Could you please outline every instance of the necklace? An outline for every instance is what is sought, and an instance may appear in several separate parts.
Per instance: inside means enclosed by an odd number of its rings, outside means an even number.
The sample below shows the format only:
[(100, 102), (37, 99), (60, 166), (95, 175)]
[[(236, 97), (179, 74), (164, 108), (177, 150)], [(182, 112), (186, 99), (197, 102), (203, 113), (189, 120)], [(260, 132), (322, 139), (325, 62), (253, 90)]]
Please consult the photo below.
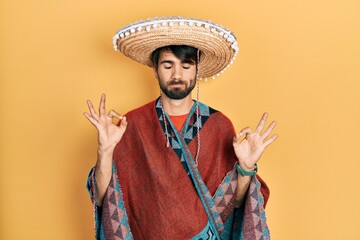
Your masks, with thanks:
[[(200, 113), (200, 109), (198, 101), (196, 101), (196, 111), (195, 109), (196, 114), (196, 118), (197, 136), (197, 149), (195, 157), (195, 165), (198, 166), (198, 162), (200, 150), (200, 124), (201, 118)], [(170, 147), (170, 144), (169, 139), (170, 135), (168, 131), (168, 125), (166, 117), (165, 112), (162, 101), (162, 97), (160, 97), (160, 104), (162, 112), (162, 116), (164, 121), (165, 133), (164, 132), (166, 139), (166, 147)]]
[[(197, 65), (196, 82), (197, 86), (196, 99), (197, 97), (196, 106), (196, 117), (197, 137), (197, 149), (194, 162), (195, 162), (195, 166), (198, 167), (198, 162), (200, 151), (200, 145), (201, 147), (200, 140), (200, 124), (201, 120), (199, 102), (199, 78), (200, 58), (200, 51), (198, 48), (197, 53)], [(169, 134), (167, 128), (167, 122), (165, 112), (163, 107), (162, 98), (162, 94), (160, 91), (160, 104), (164, 121), (165, 128), (166, 146), (166, 147), (170, 147), (169, 136)]]

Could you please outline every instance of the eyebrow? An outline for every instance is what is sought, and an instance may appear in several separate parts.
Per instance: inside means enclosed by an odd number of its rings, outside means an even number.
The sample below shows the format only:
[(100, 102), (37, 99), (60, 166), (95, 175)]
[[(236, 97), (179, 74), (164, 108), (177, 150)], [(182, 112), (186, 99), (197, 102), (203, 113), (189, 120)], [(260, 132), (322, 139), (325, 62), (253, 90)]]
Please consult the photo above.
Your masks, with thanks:
[(164, 60), (159, 63), (161, 64), (167, 63), (170, 64), (174, 64), (174, 61), (168, 60)]
[[(164, 60), (159, 63), (161, 64), (165, 64), (166, 63), (170, 64), (174, 64), (174, 61), (170, 60)], [(180, 63), (185, 64), (195, 65), (195, 63), (193, 62), (188, 61), (184, 61)]]

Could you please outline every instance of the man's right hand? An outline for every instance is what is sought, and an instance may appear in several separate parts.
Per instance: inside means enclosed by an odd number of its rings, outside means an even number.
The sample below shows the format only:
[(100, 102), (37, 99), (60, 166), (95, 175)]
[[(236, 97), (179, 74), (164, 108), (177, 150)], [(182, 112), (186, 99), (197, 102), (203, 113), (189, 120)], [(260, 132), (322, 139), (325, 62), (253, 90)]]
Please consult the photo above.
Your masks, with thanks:
[[(99, 116), (95, 111), (91, 101), (87, 99), (87, 103), (90, 113), (85, 112), (84, 115), (96, 128), (98, 132), (98, 154), (95, 173), (97, 189), (97, 202), (98, 206), (101, 206), (107, 188), (111, 178), (112, 172), (112, 162), (113, 152), (117, 143), (119, 143), (126, 129), (127, 125), (126, 117), (119, 114), (113, 110), (106, 114), (105, 105), (106, 95), (102, 94), (99, 107)], [(113, 118), (117, 118), (121, 120), (119, 127), (113, 123)]]

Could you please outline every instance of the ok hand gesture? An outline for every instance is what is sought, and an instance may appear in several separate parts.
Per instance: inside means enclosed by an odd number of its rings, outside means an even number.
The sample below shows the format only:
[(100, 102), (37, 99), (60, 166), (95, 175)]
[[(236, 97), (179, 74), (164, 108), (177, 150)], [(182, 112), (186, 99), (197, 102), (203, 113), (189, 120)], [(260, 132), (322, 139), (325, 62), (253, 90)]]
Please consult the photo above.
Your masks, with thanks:
[[(106, 98), (105, 94), (102, 94), (99, 107), (99, 116), (95, 111), (91, 101), (87, 99), (87, 103), (90, 113), (85, 112), (84, 115), (96, 128), (98, 132), (98, 138), (99, 150), (100, 152), (113, 151), (116, 145), (121, 139), (126, 129), (127, 125), (126, 117), (119, 114), (112, 109), (106, 116), (105, 107), (105, 102)], [(113, 117), (120, 119), (121, 121), (119, 126), (113, 124)]]
[[(273, 128), (275, 127), (276, 123), (274, 120), (265, 131), (266, 132), (262, 133), (268, 114), (269, 113), (264, 113), (254, 133), (249, 127), (243, 129), (234, 137), (233, 144), (234, 150), (237, 157), (240, 165), (244, 170), (251, 171), (255, 169), (255, 164), (259, 161), (260, 157), (267, 146), (277, 139), (278, 135), (276, 134), (268, 139), (266, 139), (270, 134)], [(242, 140), (241, 138), (245, 133), (245, 136)]]

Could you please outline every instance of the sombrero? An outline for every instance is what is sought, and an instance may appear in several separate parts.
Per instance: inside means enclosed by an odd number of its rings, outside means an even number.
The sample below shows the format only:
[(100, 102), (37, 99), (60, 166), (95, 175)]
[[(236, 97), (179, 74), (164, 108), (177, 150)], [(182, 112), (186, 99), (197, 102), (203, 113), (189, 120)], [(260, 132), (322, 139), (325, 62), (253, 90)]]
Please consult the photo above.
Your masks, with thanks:
[(113, 38), (114, 49), (121, 52), (126, 56), (140, 63), (151, 67), (152, 63), (150, 59), (151, 53), (155, 50), (160, 47), (171, 45), (188, 45), (197, 48), (202, 52), (200, 61), (201, 65), (199, 72), (199, 78), (203, 79), (211, 77), (213, 79), (223, 73), (228, 66), (232, 64), (238, 53), (238, 47), (235, 35), (224, 27), (209, 21), (178, 17), (170, 17), (166, 18), (154, 18), (140, 21), (126, 26), (120, 29)]

